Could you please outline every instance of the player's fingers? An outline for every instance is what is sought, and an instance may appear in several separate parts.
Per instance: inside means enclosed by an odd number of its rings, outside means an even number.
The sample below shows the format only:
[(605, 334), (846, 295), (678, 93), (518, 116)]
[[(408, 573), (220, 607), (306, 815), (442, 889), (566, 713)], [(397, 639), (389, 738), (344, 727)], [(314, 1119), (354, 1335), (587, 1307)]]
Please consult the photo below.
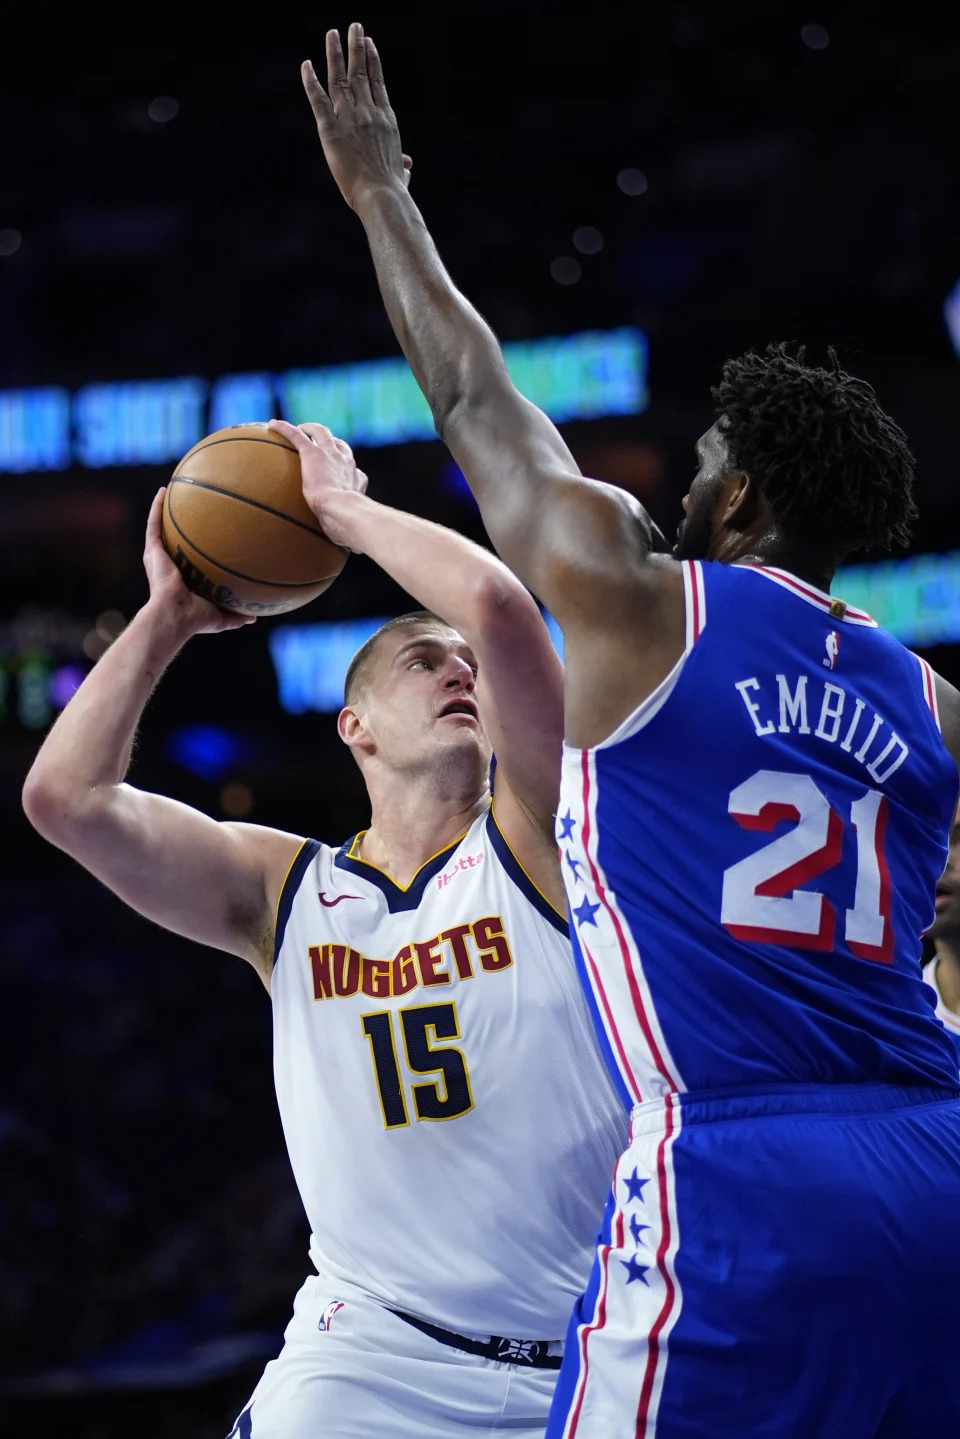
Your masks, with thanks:
[(348, 32), (348, 75), (354, 100), (359, 105), (368, 105), (373, 104), (367, 64), (367, 59), (362, 25), (355, 21), (350, 26)]
[(300, 428), (285, 421), (273, 418), (269, 421), (267, 427), (284, 437), (300, 451), (310, 442)]
[(359, 493), (364, 494), (366, 493), (368, 485), (368, 478), (366, 474), (358, 469), (357, 468), (356, 473), (359, 483), (358, 487)]
[(328, 447), (331, 443), (335, 443), (332, 433), (327, 427), (318, 422), (306, 422), (299, 427), (302, 433), (306, 435), (312, 444), (319, 447)]
[(373, 103), (379, 107), (389, 108), (390, 104), (384, 80), (381, 61), (374, 41), (367, 35), (364, 40), (369, 86)]
[(148, 516), (146, 531), (146, 542), (148, 547), (158, 543), (162, 544), (162, 510), (166, 491), (166, 487), (161, 487), (153, 499)]
[(308, 60), (301, 64), (301, 76), (304, 89), (318, 125), (335, 117), (331, 101), (320, 83), (315, 71), (312, 61)]
[(327, 32), (326, 39), (327, 78), (329, 94), (335, 114), (339, 114), (348, 106), (352, 106), (352, 94), (345, 66), (342, 45), (339, 33), (335, 28)]

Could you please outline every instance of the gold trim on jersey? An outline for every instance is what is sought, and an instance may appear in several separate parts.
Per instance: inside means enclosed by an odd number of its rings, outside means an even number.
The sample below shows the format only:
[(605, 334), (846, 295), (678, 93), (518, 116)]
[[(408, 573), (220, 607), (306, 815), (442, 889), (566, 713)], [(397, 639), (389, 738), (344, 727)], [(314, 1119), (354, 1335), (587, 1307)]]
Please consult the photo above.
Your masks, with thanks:
[(274, 932), (275, 936), (279, 923), (279, 914), (287, 884), (291, 874), (305, 846), (311, 842), (309, 837), (302, 840), (291, 860), (280, 888), (275, 908), (274, 921)]
[(442, 855), (456, 848), (463, 840), (480, 817), (479, 814), (460, 836), (427, 858), (418, 868), (406, 885), (401, 885), (385, 870), (355, 852), (356, 847), (368, 830), (360, 831), (355, 835), (345, 857), (363, 865), (384, 876), (401, 893), (407, 893), (415, 883), (418, 877), (425, 868)]
[(490, 815), (497, 830), (517, 866), (530, 884), (554, 913), (567, 925), (567, 912), (558, 910), (557, 908), (532, 877), (519, 859), (514, 849), (495, 816), (495, 798), (490, 804)]

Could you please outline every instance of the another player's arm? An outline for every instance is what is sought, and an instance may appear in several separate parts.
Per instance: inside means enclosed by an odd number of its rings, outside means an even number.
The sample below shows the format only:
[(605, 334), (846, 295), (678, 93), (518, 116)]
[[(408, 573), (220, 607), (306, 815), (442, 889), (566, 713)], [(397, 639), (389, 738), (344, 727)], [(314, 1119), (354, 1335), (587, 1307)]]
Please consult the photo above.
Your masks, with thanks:
[(935, 674), (937, 705), (942, 735), (945, 746), (960, 770), (960, 692), (940, 675)]
[(552, 830), (558, 795), (563, 726), (563, 669), (535, 601), (521, 583), (493, 553), (445, 527), (374, 501), (365, 495), (366, 477), (357, 469), (350, 448), (319, 423), (295, 427), (279, 420), (270, 423), (300, 451), (305, 497), (330, 539), (352, 551), (366, 554), (411, 595), (462, 634), (477, 658), (482, 715), (497, 759), (495, 810), (498, 824), (523, 865), (557, 909), (565, 908)]
[(389, 318), (434, 416), (437, 428), (463, 469), (479, 501), (488, 532), (501, 556), (561, 622), (573, 602), (602, 609), (603, 593), (620, 570), (635, 578), (652, 546), (654, 528), (640, 505), (623, 491), (584, 479), (558, 431), (544, 414), (519, 394), (509, 377), (497, 339), (476, 310), (455, 287), (407, 187), (398, 127), (387, 97), (377, 52), (358, 24), (349, 27), (349, 65), (345, 68), (338, 32), (327, 32), (328, 98), (308, 61), (302, 73), (327, 160), (344, 196), (364, 224)]
[(53, 726), (38, 753), (23, 788), (23, 805), (29, 820), (43, 837), (70, 855), (138, 912), (173, 932), (249, 960), (269, 986), (275, 908), (284, 876), (301, 842), (294, 836), (257, 826), (218, 822), (179, 801), (137, 789), (125, 782), (139, 720), (150, 695), (168, 664), (192, 635), (235, 628), (246, 620), (223, 612), (188, 591), (164, 550), (160, 536), (161, 490), (151, 509), (144, 560), (150, 580), (150, 598), (89, 674)]
[[(419, 211), (407, 191), (397, 123), (388, 101), (377, 51), (356, 24), (350, 28), (348, 67), (335, 30), (327, 35), (328, 97), (308, 61), (302, 73), (328, 164), (345, 198), (363, 222), (389, 318), (434, 416), (437, 429), (459, 463), (479, 503), (485, 525), (499, 554), (560, 622), (567, 641), (568, 684), (575, 695), (592, 692), (592, 720), (604, 734), (669, 670), (683, 647), (683, 613), (679, 567), (653, 552), (666, 544), (638, 501), (617, 488), (584, 478), (551, 420), (519, 394), (509, 377), (496, 336), (449, 278)], [(601, 676), (608, 713), (598, 714), (595, 695)]]

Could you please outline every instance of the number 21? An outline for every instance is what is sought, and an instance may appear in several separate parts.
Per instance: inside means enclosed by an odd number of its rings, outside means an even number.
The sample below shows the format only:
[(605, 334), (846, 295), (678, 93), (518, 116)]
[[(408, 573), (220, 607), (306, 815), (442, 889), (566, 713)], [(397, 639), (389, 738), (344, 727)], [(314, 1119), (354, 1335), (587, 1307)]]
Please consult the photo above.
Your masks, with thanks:
[[(836, 917), (834, 906), (818, 891), (797, 888), (840, 863), (844, 822), (809, 775), (760, 770), (730, 793), (728, 811), (741, 827), (769, 833), (783, 820), (795, 821), (795, 827), (727, 869), (722, 879), (721, 924), (738, 939), (825, 951), (834, 948)], [(857, 839), (857, 876), (852, 908), (845, 910), (845, 939), (853, 954), (885, 964), (893, 961), (894, 938), (890, 915), (890, 882), (884, 847), (888, 800), (880, 791), (869, 789), (850, 806), (850, 817)]]

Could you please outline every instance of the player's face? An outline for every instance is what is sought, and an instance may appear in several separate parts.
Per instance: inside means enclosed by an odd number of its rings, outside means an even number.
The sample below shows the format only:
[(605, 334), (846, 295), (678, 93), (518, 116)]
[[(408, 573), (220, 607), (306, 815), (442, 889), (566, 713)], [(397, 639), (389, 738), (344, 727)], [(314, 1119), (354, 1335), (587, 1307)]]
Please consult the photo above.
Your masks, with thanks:
[(676, 544), (673, 553), (675, 558), (705, 560), (712, 558), (714, 539), (714, 519), (716, 503), (724, 478), (730, 466), (727, 444), (715, 423), (696, 443), (698, 469), (687, 494), (682, 501), (685, 517), (678, 528)]
[(399, 630), (381, 645), (365, 705), (365, 721), (380, 757), (399, 769), (417, 769), (446, 762), (476, 767), (485, 774), (490, 763), (490, 746), (480, 718), (477, 696), (477, 662), (467, 642), (453, 629), (426, 623)]
[(936, 889), (936, 917), (929, 933), (933, 940), (960, 935), (960, 822), (955, 822), (951, 835), (946, 867)]

